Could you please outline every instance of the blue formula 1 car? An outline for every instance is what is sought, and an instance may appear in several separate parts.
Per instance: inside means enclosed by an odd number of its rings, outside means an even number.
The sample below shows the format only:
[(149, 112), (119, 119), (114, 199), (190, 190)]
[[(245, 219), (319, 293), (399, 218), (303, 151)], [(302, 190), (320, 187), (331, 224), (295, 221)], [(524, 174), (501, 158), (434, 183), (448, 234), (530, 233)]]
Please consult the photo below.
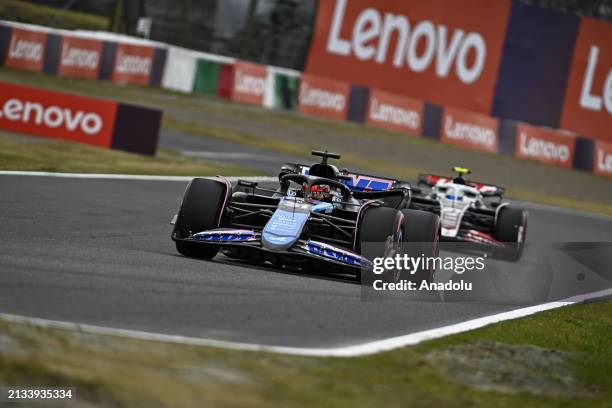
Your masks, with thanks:
[[(439, 218), (436, 214), (410, 209), (410, 185), (397, 180), (352, 173), (327, 163), (329, 159), (339, 159), (341, 155), (313, 150), (312, 155), (323, 158), (313, 165), (287, 164), (281, 168), (278, 188), (262, 188), (257, 183), (239, 180), (234, 186), (222, 176), (214, 179), (196, 178), (192, 180), (186, 191), (178, 213), (175, 217), (172, 236), (178, 252), (186, 256), (211, 260), (220, 250), (227, 256), (253, 262), (267, 262), (279, 267), (310, 271), (355, 274), (359, 279), (364, 268), (372, 268), (372, 259), (401, 253), (411, 243), (423, 243), (421, 252), (426, 256), (437, 256), (439, 235)], [(410, 278), (420, 280), (433, 280), (433, 270), (422, 270)]]

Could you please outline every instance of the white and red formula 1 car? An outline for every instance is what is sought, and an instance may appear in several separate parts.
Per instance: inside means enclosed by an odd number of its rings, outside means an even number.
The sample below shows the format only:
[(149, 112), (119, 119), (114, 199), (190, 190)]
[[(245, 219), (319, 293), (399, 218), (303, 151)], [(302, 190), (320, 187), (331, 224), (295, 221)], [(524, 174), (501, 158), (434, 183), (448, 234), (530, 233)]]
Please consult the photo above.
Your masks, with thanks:
[(465, 178), (471, 171), (462, 167), (456, 167), (452, 170), (457, 174), (453, 177), (446, 177), (429, 174), (419, 174), (418, 187), (412, 187), (412, 199), (409, 208), (427, 211), (440, 215), (441, 223), (441, 240), (465, 242), (476, 244), (491, 252), (497, 257), (511, 261), (517, 261), (522, 257), (526, 233), (528, 214), (526, 210), (503, 201), (504, 188), (498, 186), (471, 181)]

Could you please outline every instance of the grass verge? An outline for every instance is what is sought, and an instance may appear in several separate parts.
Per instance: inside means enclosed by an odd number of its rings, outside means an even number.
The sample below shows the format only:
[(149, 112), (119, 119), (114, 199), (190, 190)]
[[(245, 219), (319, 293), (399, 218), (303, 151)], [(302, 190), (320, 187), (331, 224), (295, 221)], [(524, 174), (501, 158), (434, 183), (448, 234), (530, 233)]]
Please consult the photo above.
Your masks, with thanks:
[(517, 320), (504, 322), (481, 329), (385, 353), (359, 358), (310, 358), (150, 342), (43, 328), (0, 321), (0, 384), (22, 386), (46, 385), (77, 387), (77, 397), (96, 406), (192, 406), (291, 407), (458, 406), (538, 407), (543, 406), (610, 406), (612, 399), (612, 301), (565, 307)]
[(257, 171), (250, 169), (212, 161), (206, 161), (187, 157), (167, 149), (160, 149), (155, 157), (150, 157), (114, 150), (100, 148), (74, 143), (8, 135), (0, 135), (0, 169), (5, 170), (98, 173), (137, 174), (206, 176), (219, 174), (228, 175), (259, 175)]
[[(483, 169), (492, 173), (482, 176), (507, 187), (507, 197), (515, 199), (603, 214), (612, 215), (612, 205), (608, 191), (609, 181), (581, 172), (553, 168), (528, 162), (519, 162), (511, 157), (465, 152), (424, 138), (400, 137), (396, 133), (350, 123), (327, 121), (286, 112), (273, 111), (232, 103), (213, 97), (181, 94), (156, 88), (134, 85), (120, 86), (104, 81), (89, 81), (35, 74), (0, 68), (0, 80), (33, 85), (51, 89), (97, 95), (164, 109), (163, 124), (164, 129), (184, 132), (198, 137), (213, 138), (278, 153), (301, 157), (310, 162), (307, 152), (314, 148), (321, 148), (320, 139), (271, 137), (262, 129), (266, 126), (298, 130), (309, 129), (314, 134), (320, 133), (331, 134), (326, 140), (335, 141), (346, 148), (339, 147), (343, 153), (342, 166), (361, 169), (372, 174), (388, 175), (404, 179), (413, 179), (417, 173), (433, 171), (429, 161), (440, 155), (447, 158), (445, 163), (468, 162), (472, 159), (490, 161)], [(368, 146), (382, 143), (417, 154), (421, 160), (390, 160), (385, 155), (365, 154), (358, 149), (350, 149), (351, 144), (359, 144)], [(585, 187), (579, 190), (567, 189), (567, 185)], [(232, 125), (241, 122), (250, 125), (241, 127)], [(539, 179), (534, 184), (529, 180), (533, 178)], [(506, 177), (505, 182), (497, 178), (502, 176)]]
[[(217, 128), (179, 119), (167, 114), (163, 119), (164, 127), (202, 137), (218, 139), (295, 156), (304, 156), (304, 152), (321, 147), (316, 145), (309, 145), (303, 146), (266, 139), (250, 133)], [(612, 205), (604, 203), (569, 197), (559, 196), (531, 191), (519, 188), (507, 187), (506, 197), (517, 200), (533, 202), (601, 214), (612, 215)], [(420, 173), (427, 173), (426, 169), (366, 158), (350, 154), (343, 154), (342, 159), (343, 165), (354, 168), (364, 169), (374, 174), (386, 174), (403, 179), (414, 179)], [(305, 162), (312, 160), (306, 157)]]

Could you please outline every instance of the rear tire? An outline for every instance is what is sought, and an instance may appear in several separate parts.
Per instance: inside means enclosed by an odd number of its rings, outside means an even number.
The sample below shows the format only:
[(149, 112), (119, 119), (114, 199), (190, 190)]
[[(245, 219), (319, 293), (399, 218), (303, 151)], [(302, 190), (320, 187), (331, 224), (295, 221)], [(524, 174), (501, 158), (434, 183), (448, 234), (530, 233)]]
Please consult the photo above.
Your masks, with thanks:
[[(440, 221), (438, 215), (423, 211), (407, 209), (409, 210), (401, 210), (404, 215), (403, 228), (403, 233), (404, 253), (413, 258), (417, 258), (422, 255), (426, 258), (436, 258), (439, 254)], [(413, 274), (406, 273), (405, 279), (415, 282), (419, 284), (424, 281), (430, 283), (434, 281), (435, 273), (434, 262), (431, 262), (430, 268), (422, 268)]]
[(521, 258), (523, 252), (527, 225), (527, 212), (523, 208), (508, 206), (501, 208), (496, 221), (493, 234), (497, 240), (505, 244), (505, 247), (495, 250), (495, 257), (505, 260), (515, 262)]
[[(223, 183), (217, 180), (206, 179), (202, 178), (195, 178), (189, 185), (185, 193), (177, 219), (173, 234), (178, 239), (185, 238), (191, 235), (191, 234), (218, 227), (218, 220), (223, 210), (223, 206), (227, 191), (227, 186)], [(193, 242), (176, 240), (176, 245), (177, 251), (185, 256), (210, 260), (218, 253), (219, 246), (198, 242)]]

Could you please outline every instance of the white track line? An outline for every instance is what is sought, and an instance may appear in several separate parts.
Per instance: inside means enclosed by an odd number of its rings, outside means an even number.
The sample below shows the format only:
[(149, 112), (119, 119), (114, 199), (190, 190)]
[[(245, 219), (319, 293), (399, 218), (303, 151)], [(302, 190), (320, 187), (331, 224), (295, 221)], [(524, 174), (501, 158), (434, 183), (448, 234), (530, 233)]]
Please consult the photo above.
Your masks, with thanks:
[(558, 301), (518, 309), (424, 331), (355, 345), (333, 348), (306, 348), (274, 346), (207, 339), (114, 328), (21, 316), (0, 313), (0, 319), (7, 321), (44, 327), (78, 331), (91, 334), (118, 336), (127, 338), (197, 346), (204, 346), (246, 351), (255, 351), (294, 355), (324, 357), (355, 357), (379, 353), (410, 345), (415, 345), (421, 342), (480, 328), (495, 323), (527, 316), (543, 311), (557, 308), (596, 298), (612, 296), (612, 288), (590, 293)]
[[(334, 348), (305, 348), (273, 346), (206, 339), (114, 328), (12, 315), (0, 313), (0, 318), (9, 321), (45, 327), (75, 330), (88, 333), (119, 336), (129, 338), (183, 344), (227, 348), (237, 350), (263, 351), (275, 353), (310, 356), (331, 357), (354, 357), (378, 353), (410, 345), (414, 345), (424, 341), (479, 328), (498, 322), (524, 317), (541, 311), (548, 310), (580, 302), (585, 300), (612, 295), (612, 288), (559, 301), (514, 310), (471, 320), (464, 322), (425, 331), (350, 346)], [(19, 171), (0, 171), (0, 175), (25, 176), (114, 180), (186, 181), (190, 181), (193, 177), (187, 176), (158, 176), (114, 174), (64, 173)], [(231, 181), (242, 179), (257, 182), (270, 182), (277, 181), (277, 177), (227, 177)]]
[[(132, 180), (155, 181), (176, 181), (187, 182), (198, 176), (170, 176), (148, 175), (111, 174), (85, 173), (63, 173), (49, 172), (27, 171), (0, 171), (0, 176), (4, 175), (13, 176), (30, 176), (45, 177), (66, 178), (89, 179), (112, 180)], [(258, 176), (254, 177), (250, 176), (242, 177), (226, 177), (230, 182), (234, 182), (240, 179), (255, 182), (271, 182), (278, 181), (277, 177)]]

